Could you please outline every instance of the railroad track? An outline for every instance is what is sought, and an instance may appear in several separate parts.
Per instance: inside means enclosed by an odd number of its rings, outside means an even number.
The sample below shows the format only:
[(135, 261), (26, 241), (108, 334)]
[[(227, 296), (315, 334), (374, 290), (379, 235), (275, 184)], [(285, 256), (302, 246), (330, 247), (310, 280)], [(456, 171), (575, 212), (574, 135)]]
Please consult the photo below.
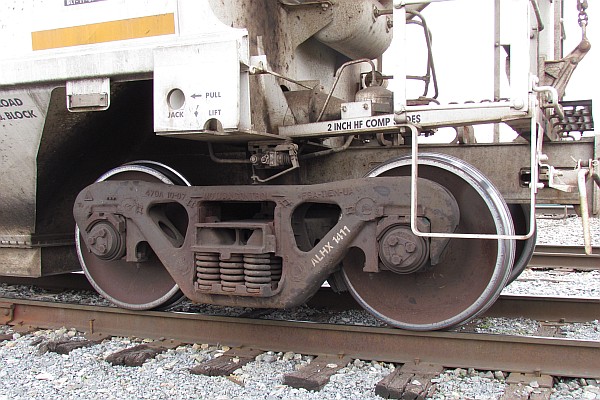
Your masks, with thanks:
[[(482, 317), (525, 318), (540, 321), (569, 322), (585, 322), (597, 319), (600, 314), (600, 298), (572, 298), (537, 296), (501, 295), (491, 308), (486, 311)], [(362, 309), (347, 292), (343, 293), (335, 293), (328, 288), (323, 288), (309, 301), (308, 306), (321, 307), (340, 311), (352, 309)]]
[(555, 219), (564, 219), (571, 215), (574, 215), (575, 213), (573, 206), (567, 205), (557, 205), (537, 205), (535, 210), (536, 214), (536, 218)]
[(600, 269), (600, 247), (594, 247), (591, 255), (586, 255), (582, 247), (580, 246), (537, 245), (534, 252), (532, 259), (528, 265), (528, 268), (546, 268), (550, 269), (559, 268), (563, 268), (586, 271), (595, 270)]
[[(468, 326), (457, 331), (418, 333), (380, 327), (326, 324), (313, 322), (272, 320), (253, 318), (225, 317), (169, 312), (135, 312), (109, 307), (96, 307), (0, 298), (0, 324), (9, 324), (18, 329), (73, 327), (94, 337), (121, 336), (133, 336), (156, 339), (168, 337), (172, 343), (217, 343), (234, 347), (233, 357), (240, 359), (235, 349), (291, 352), (305, 354), (330, 354), (320, 364), (329, 365), (336, 357), (344, 363), (352, 359), (371, 359), (405, 365), (412, 374), (419, 365), (434, 365), (440, 368), (464, 368), (534, 374), (536, 378), (556, 376), (600, 379), (600, 342), (573, 340), (553, 336), (565, 322), (584, 322), (597, 319), (600, 314), (600, 299), (560, 298), (502, 295), (483, 317), (526, 318), (545, 322), (540, 324), (540, 337), (480, 334), (475, 332)], [(538, 246), (530, 267), (539, 268), (567, 268), (577, 270), (598, 269), (598, 248), (593, 256), (583, 256), (579, 248), (570, 246)], [(316, 306), (337, 309), (361, 309), (350, 296), (337, 294), (324, 287), (312, 301)], [(67, 283), (79, 289), (90, 289), (81, 273), (78, 279), (59, 277), (46, 281), (46, 285), (60, 289)], [(310, 388), (316, 383), (300, 380), (296, 382), (300, 387)], [(432, 378), (430, 371), (424, 373)]]
[[(92, 334), (133, 336), (155, 338), (166, 338), (185, 343), (218, 343), (236, 347), (240, 346), (273, 351), (291, 351), (304, 354), (331, 354), (332, 350), (347, 357), (399, 363), (412, 362), (417, 359), (451, 368), (469, 368), (536, 373), (560, 376), (600, 378), (600, 342), (552, 338), (475, 334), (454, 331), (444, 332), (411, 332), (387, 328), (324, 324), (310, 322), (270, 320), (170, 312), (136, 312), (110, 307), (100, 307), (0, 298), (0, 324), (9, 324), (19, 329), (71, 327)], [(528, 298), (504, 295), (487, 314), (507, 316), (507, 310), (522, 310), (519, 316), (536, 317), (546, 320), (590, 321), (589, 317), (599, 315), (600, 299), (575, 300), (571, 299)], [(579, 309), (579, 315), (567, 315), (574, 309)]]
[[(88, 338), (97, 340), (111, 336), (134, 336), (158, 340), (150, 346), (157, 349), (174, 347), (182, 343), (216, 343), (233, 347), (223, 357), (197, 365), (190, 372), (209, 374), (229, 374), (246, 362), (253, 361), (255, 356), (263, 351), (286, 352), (319, 355), (306, 369), (287, 374), (282, 381), (291, 386), (317, 390), (325, 384), (330, 376), (353, 359), (374, 360), (403, 365), (377, 385), (376, 392), (398, 398), (407, 391), (424, 390), (431, 386), (431, 380), (446, 369), (465, 368), (493, 371), (507, 371), (518, 380), (519, 374), (526, 374), (523, 383), (535, 380), (552, 382), (552, 376), (600, 379), (600, 342), (542, 337), (497, 335), (451, 331), (445, 332), (412, 332), (382, 327), (353, 326), (305, 322), (224, 317), (168, 312), (136, 312), (110, 307), (98, 307), (5, 299), (0, 299), (0, 324), (9, 324), (22, 331), (31, 331), (31, 327), (56, 329), (62, 326), (69, 326), (88, 333)], [(406, 380), (420, 379), (418, 389), (406, 384)], [(120, 357), (116, 354), (108, 356), (107, 360)], [(143, 351), (148, 353), (148, 347), (143, 344)], [(596, 300), (593, 306), (598, 310), (599, 304)], [(134, 352), (138, 347), (127, 350)]]
[[(545, 380), (552, 387), (552, 376), (600, 379), (600, 343), (552, 337), (564, 322), (582, 322), (597, 319), (600, 314), (600, 299), (573, 299), (503, 295), (487, 312), (483, 317), (525, 318), (549, 322), (540, 323), (538, 335), (551, 337), (511, 336), (474, 333), (469, 324), (459, 331), (418, 333), (387, 328), (325, 324), (311, 322), (232, 317), (220, 317), (194, 314), (158, 312), (135, 312), (109, 307), (95, 307), (58, 303), (50, 303), (0, 298), (0, 324), (9, 324), (17, 329), (27, 331), (35, 328), (59, 328), (65, 325), (87, 333), (93, 339), (114, 336), (133, 336), (158, 339), (157, 346), (179, 343), (217, 343), (234, 347), (218, 364), (205, 366), (201, 363), (197, 368), (207, 374), (221, 373), (239, 367), (230, 360), (241, 360), (248, 352), (276, 351), (329, 356), (318, 356), (311, 365), (319, 370), (299, 371), (283, 381), (290, 386), (317, 389), (329, 378), (319, 376), (327, 365), (346, 365), (350, 359), (376, 360), (403, 365), (377, 385), (376, 392), (383, 396), (401, 397), (407, 391), (431, 387), (431, 380), (445, 369), (458, 368), (512, 372), (507, 382), (522, 383)], [(577, 248), (563, 246), (557, 247), (544, 246), (536, 248), (536, 257), (555, 257), (563, 261), (551, 265), (584, 270), (580, 261), (575, 268), (570, 260), (579, 260)], [(324, 287), (313, 300), (316, 305), (338, 310), (360, 308), (348, 294), (336, 294)], [(56, 277), (45, 283), (59, 290), (65, 286), (90, 289), (82, 273), (76, 278)], [(406, 378), (428, 383), (418, 389), (402, 383)], [(503, 399), (512, 399), (511, 390), (519, 390), (520, 386), (508, 385)], [(535, 257), (531, 265), (538, 268)], [(549, 397), (550, 389), (545, 389)]]

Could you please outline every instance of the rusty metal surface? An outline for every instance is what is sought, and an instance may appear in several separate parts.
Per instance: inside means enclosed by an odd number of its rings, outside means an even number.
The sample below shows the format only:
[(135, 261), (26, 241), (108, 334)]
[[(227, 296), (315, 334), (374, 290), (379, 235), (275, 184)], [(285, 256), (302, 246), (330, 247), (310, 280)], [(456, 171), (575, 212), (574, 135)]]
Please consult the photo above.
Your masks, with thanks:
[[(520, 186), (518, 177), (521, 169), (529, 167), (529, 143), (512, 142), (497, 144), (479, 144), (463, 145), (433, 144), (419, 146), (420, 150), (450, 155), (461, 158), (482, 172), (502, 194), (507, 203), (527, 203), (530, 196), (528, 188)], [(350, 147), (347, 151), (305, 162), (301, 167), (303, 184), (308, 184), (349, 178), (349, 173), (356, 177), (363, 176), (374, 167), (394, 157), (410, 154), (410, 147), (381, 148), (383, 147), (359, 148)], [(544, 143), (544, 150), (553, 166), (560, 168), (571, 168), (575, 165), (570, 156), (584, 160), (597, 158), (599, 140), (595, 138), (585, 138), (580, 141), (572, 141), (557, 143)], [(541, 189), (538, 193), (538, 202), (544, 204), (554, 203), (561, 204), (578, 204), (579, 200), (576, 193), (564, 193), (549, 189)], [(588, 191), (593, 191), (593, 183), (589, 182)]]
[[(140, 310), (167, 306), (179, 300), (182, 295), (172, 277), (156, 255), (144, 245), (132, 247), (120, 233), (125, 230), (125, 222), (123, 218), (108, 214), (91, 223), (88, 232), (77, 230), (76, 242), (79, 259), (84, 272), (96, 290), (112, 302), (121, 307)], [(98, 181), (138, 180), (148, 182), (161, 182), (171, 185), (184, 184), (175, 178), (171, 179), (159, 164), (149, 165), (139, 163), (116, 168), (103, 175)], [(173, 240), (179, 239), (178, 246), (184, 241), (181, 236)], [(131, 253), (135, 253), (137, 260), (130, 259)], [(123, 257), (126, 252), (126, 247), (129, 252), (127, 258)]]
[(13, 320), (13, 316), (14, 306), (12, 303), (8, 302), (0, 302), (0, 324), (6, 324)]
[[(600, 314), (600, 299), (588, 298), (566, 298), (531, 296), (501, 295), (491, 308), (484, 313), (481, 317), (518, 317), (546, 321), (588, 322), (598, 318)], [(0, 277), (0, 283), (16, 285), (32, 285), (51, 290), (94, 290), (83, 274), (64, 274), (42, 278), (28, 278)], [(348, 292), (336, 293), (328, 287), (321, 287), (315, 295), (308, 301), (307, 305), (314, 308), (340, 311), (361, 308)], [(268, 314), (269, 310), (260, 310), (260, 314)]]
[[(600, 298), (567, 298), (536, 296), (501, 295), (498, 299), (481, 317), (491, 317), (524, 318), (541, 321), (588, 322), (597, 319), (600, 314)], [(336, 293), (329, 288), (323, 287), (307, 304), (318, 309), (322, 308), (339, 311), (362, 308), (347, 292)]]
[(591, 255), (586, 255), (581, 246), (560, 246), (538, 245), (535, 250), (532, 259), (528, 265), (529, 268), (563, 268), (588, 271), (600, 269), (600, 248), (594, 247)]
[(596, 298), (563, 298), (536, 296), (524, 296), (502, 295), (498, 300), (483, 316), (488, 317), (525, 318), (541, 321), (588, 322), (598, 319), (600, 313), (600, 299)]
[[(410, 203), (408, 177), (349, 180), (314, 186), (253, 186), (250, 191), (234, 186), (210, 187), (184, 187), (137, 181), (108, 181), (95, 183), (81, 192), (74, 206), (75, 218), (84, 237), (82, 243), (91, 240), (95, 224), (110, 222), (105, 216), (115, 214), (128, 219), (126, 259), (133, 256), (129, 249), (136, 249), (136, 243), (147, 242), (186, 296), (194, 301), (210, 304), (284, 308), (301, 304), (317, 291), (321, 284), (335, 269), (349, 246), (360, 248), (366, 255), (365, 266), (375, 273), (378, 267), (375, 232), (380, 218), (386, 216), (402, 217), (408, 215)], [(257, 259), (266, 256), (280, 258), (282, 265), (281, 277), (274, 281), (275, 286), (261, 292), (256, 296), (232, 296), (225, 282), (222, 262), (231, 263), (241, 255), (245, 264), (263, 264)], [(292, 223), (295, 211), (303, 202), (336, 205), (342, 212), (342, 216), (312, 248), (303, 251), (298, 248)], [(420, 214), (429, 220), (433, 231), (452, 232), (457, 225), (454, 219), (455, 201), (446, 189), (434, 182), (424, 179), (419, 182), (419, 193), (421, 200)], [(179, 234), (159, 208), (166, 204), (179, 206), (193, 223)], [(183, 242), (174, 243), (173, 238), (183, 234)], [(133, 226), (140, 229), (136, 237), (131, 236)], [(121, 258), (106, 263), (122, 263)], [(102, 286), (111, 287), (110, 279)], [(143, 260), (133, 260), (144, 266)], [(254, 219), (259, 210), (260, 218)], [(254, 282), (245, 277), (245, 282)]]
[(67, 326), (86, 331), (102, 332), (113, 335), (131, 335), (154, 338), (167, 337), (190, 343), (218, 343), (231, 346), (244, 346), (273, 351), (292, 351), (304, 354), (331, 354), (333, 350), (348, 357), (389, 362), (406, 363), (418, 359), (422, 362), (439, 364), (449, 368), (473, 368), (487, 370), (499, 370), (575, 377), (600, 378), (600, 343), (596, 342), (564, 339), (456, 333), (452, 332), (418, 333), (392, 329), (244, 319), (155, 312), (133, 312), (119, 309), (47, 304), (25, 301), (12, 301), (15, 307), (12, 325), (19, 326), (31, 325), (43, 328)]
[[(382, 271), (377, 274), (365, 275), (358, 256), (351, 253), (344, 259), (342, 273), (348, 289), (363, 307), (388, 324), (404, 329), (419, 330), (445, 329), (459, 324), (478, 315), (494, 302), (505, 285), (510, 274), (514, 257), (514, 241), (475, 239), (468, 240), (452, 239), (447, 244), (439, 263), (431, 262), (432, 266), (410, 275), (392, 274)], [(514, 233), (507, 206), (486, 180), (470, 167), (457, 159), (440, 157), (436, 155), (426, 154), (420, 156), (419, 176), (441, 184), (456, 198), (460, 215), (460, 222), (454, 233), (485, 233), (510, 234)], [(393, 159), (367, 174), (378, 179), (395, 176), (400, 179), (410, 173), (409, 158)], [(431, 232), (442, 232), (432, 227)]]

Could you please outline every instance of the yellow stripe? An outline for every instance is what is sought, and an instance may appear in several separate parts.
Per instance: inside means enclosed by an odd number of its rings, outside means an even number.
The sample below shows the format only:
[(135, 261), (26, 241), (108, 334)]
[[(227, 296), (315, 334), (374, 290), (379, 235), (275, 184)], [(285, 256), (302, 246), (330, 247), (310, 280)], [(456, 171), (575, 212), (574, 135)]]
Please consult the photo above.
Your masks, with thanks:
[(157, 36), (171, 34), (175, 33), (174, 13), (151, 16), (92, 24), (72, 27), (41, 31), (36, 32), (32, 32), (32, 46), (33, 50), (41, 50), (107, 42)]

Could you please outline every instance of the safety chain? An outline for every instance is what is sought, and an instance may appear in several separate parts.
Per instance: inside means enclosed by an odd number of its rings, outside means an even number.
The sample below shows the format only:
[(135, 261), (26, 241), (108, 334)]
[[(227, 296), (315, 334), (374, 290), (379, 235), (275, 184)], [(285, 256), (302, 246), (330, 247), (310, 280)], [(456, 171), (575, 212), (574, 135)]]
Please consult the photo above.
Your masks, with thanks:
[(586, 37), (586, 28), (588, 24), (588, 16), (586, 11), (588, 7), (588, 1), (586, 0), (577, 0), (577, 8), (579, 12), (578, 19), (578, 23), (582, 30), (583, 37)]

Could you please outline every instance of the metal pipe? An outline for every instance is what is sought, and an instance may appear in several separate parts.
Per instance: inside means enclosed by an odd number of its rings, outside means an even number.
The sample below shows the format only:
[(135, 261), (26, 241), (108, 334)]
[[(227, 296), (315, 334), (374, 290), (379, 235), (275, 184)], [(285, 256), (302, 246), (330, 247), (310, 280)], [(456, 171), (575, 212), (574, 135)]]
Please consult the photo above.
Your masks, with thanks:
[(395, 0), (394, 3), (394, 7), (411, 5), (416, 4), (424, 4), (426, 5), (430, 3), (441, 2), (450, 1), (454, 1), (452, 0)]
[(217, 163), (224, 164), (250, 164), (251, 162), (250, 160), (244, 159), (226, 159), (218, 158), (214, 153), (212, 143), (208, 142), (207, 145), (208, 145), (209, 155), (212, 161)]
[(297, 85), (310, 90), (313, 89), (313, 88), (301, 82), (272, 71), (262, 68), (258, 67), (254, 67), (250, 69), (250, 74), (253, 75), (265, 74), (269, 74), (276, 77), (293, 83)]
[(316, 121), (314, 122), (319, 122), (324, 114), (327, 107), (344, 69), (348, 66), (360, 63), (369, 63), (372, 69), (371, 74), (372, 72), (372, 78), (371, 82), (376, 83), (376, 76), (375, 74), (376, 68), (373, 61), (369, 59), (359, 59), (357, 60), (353, 60), (345, 63), (337, 70), (336, 74), (336, 78), (332, 87), (328, 95), (321, 111)]
[[(423, 15), (419, 12), (415, 10), (406, 10), (406, 13), (413, 16), (418, 17), (421, 21), (412, 20), (407, 23), (420, 25), (424, 30), (424, 34), (426, 42), (428, 53), (427, 73), (425, 81), (426, 82), (423, 97), (427, 96), (428, 89), (429, 85), (429, 78), (433, 79), (434, 90), (434, 94), (433, 99), (437, 99), (438, 95), (438, 89), (437, 78), (433, 56), (432, 47), (432, 36), (431, 32), (428, 27), (427, 23)], [(406, 78), (410, 79), (409, 77)]]
[(253, 174), (251, 178), (253, 181), (253, 183), (265, 183), (275, 179), (296, 169), (300, 167), (297, 163), (296, 165), (293, 165), (289, 168), (274, 175), (267, 178), (263, 179), (259, 177), (255, 174)]
[(406, 90), (407, 63), (408, 55), (406, 51), (406, 30), (407, 26), (406, 22), (407, 12), (406, 7), (400, 6), (397, 1), (394, 1), (394, 9), (393, 40), (390, 46), (390, 50), (396, 55), (392, 59), (392, 75), (394, 76), (393, 85), (395, 86), (393, 99), (394, 103), (395, 122), (400, 123), (405, 121), (404, 115), (402, 115), (405, 111), (407, 105)]
[(379, 16), (388, 15), (393, 15), (393, 9), (381, 9), (375, 8), (374, 11), (374, 15), (377, 19)]
[(335, 153), (343, 151), (347, 149), (348, 149), (354, 138), (354, 135), (352, 135), (348, 137), (343, 145), (335, 148), (332, 148), (325, 150), (313, 153), (306, 154), (299, 157), (299, 159), (303, 160), (317, 157)]
[(584, 245), (585, 251), (588, 256), (592, 254), (591, 238), (589, 217), (589, 213), (587, 196), (586, 181), (586, 177), (588, 173), (588, 169), (580, 169), (577, 176), (578, 178), (578, 185), (580, 205), (580, 210), (581, 214), (584, 238)]
[(545, 29), (537, 0), (530, 0), (530, 2), (533, 8), (536, 17), (538, 28), (538, 32), (540, 32)]

